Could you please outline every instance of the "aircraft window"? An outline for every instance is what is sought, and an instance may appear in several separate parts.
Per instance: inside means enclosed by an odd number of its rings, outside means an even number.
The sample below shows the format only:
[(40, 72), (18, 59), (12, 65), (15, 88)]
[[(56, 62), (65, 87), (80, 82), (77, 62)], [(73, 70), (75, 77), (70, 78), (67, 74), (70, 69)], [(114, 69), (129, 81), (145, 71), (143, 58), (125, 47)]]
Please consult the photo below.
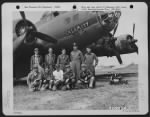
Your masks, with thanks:
[(110, 23), (113, 19), (114, 13), (108, 13), (110, 14), (105, 14), (101, 15), (102, 21), (103, 19), (105, 23)]
[(113, 17), (114, 15), (114, 13), (110, 13), (109, 15), (108, 13), (108, 17)]
[(108, 14), (105, 14), (101, 15), (102, 20), (103, 19), (106, 19), (108, 16)]
[(73, 17), (73, 20), (78, 20), (79, 18), (79, 14), (75, 14)]
[(69, 24), (71, 20), (69, 17), (65, 19), (65, 24)]

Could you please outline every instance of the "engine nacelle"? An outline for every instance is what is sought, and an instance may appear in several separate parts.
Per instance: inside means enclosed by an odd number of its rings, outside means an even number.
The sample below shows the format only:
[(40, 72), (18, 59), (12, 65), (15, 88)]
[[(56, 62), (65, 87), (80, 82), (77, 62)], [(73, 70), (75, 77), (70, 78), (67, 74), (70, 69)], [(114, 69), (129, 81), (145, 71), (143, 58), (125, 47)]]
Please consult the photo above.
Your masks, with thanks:
[(118, 51), (122, 54), (130, 53), (134, 52), (138, 52), (138, 48), (136, 44), (134, 44), (138, 41), (134, 39), (133, 38), (130, 34), (124, 34), (126, 35), (122, 35), (118, 36), (116, 42), (115, 40), (115, 45)]
[(16, 25), (15, 28), (15, 32), (17, 36), (18, 37), (24, 34), (25, 32), (26, 34), (26, 40), (25, 38), (24, 43), (28, 44), (32, 44), (36, 39), (36, 37), (32, 35), (31, 34), (31, 33), (36, 31), (37, 30), (34, 24), (28, 20), (27, 19), (25, 23), (24, 20), (19, 20)]

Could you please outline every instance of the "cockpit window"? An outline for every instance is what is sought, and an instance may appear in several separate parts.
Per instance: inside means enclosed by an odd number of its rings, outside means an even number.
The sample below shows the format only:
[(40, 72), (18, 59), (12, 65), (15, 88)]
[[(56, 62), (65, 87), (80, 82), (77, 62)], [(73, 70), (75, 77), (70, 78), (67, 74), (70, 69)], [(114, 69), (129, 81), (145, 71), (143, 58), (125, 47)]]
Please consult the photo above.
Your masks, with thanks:
[(108, 17), (113, 17), (114, 15), (113, 11), (112, 13), (110, 13), (109, 12)]
[(110, 23), (113, 19), (114, 15), (113, 11), (112, 13), (109, 13), (101, 15), (102, 20), (106, 23)]
[(108, 16), (108, 14), (105, 14), (101, 15), (102, 20), (106, 19)]
[(105, 14), (101, 15), (102, 20), (106, 20), (108, 18), (112, 18), (114, 15), (114, 13), (108, 13), (110, 14)]

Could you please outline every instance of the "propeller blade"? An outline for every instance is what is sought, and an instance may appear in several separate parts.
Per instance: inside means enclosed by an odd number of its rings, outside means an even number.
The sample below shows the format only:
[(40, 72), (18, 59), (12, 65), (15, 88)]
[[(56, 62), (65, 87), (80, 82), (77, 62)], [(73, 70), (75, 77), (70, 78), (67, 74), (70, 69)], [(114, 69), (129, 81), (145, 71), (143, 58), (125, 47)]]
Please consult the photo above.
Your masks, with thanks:
[(133, 38), (134, 40), (134, 36), (135, 28), (135, 22), (133, 25)]
[(24, 11), (20, 11), (20, 14), (23, 20), (27, 20), (26, 19)]
[(137, 47), (136, 52), (138, 55), (138, 49)]
[(42, 40), (49, 42), (56, 43), (58, 41), (52, 37), (49, 36), (40, 32), (31, 32), (31, 36), (32, 34), (33, 36), (41, 39)]
[(26, 29), (27, 26), (27, 24), (26, 17), (24, 11), (20, 11), (20, 14), (25, 24), (25, 30), (27, 31), (27, 27)]
[(120, 55), (118, 51), (114, 49), (113, 50), (113, 51), (120, 64), (122, 64), (122, 60)]
[(17, 52), (16, 51), (22, 44), (26, 38), (26, 33), (24, 33), (24, 34), (18, 37), (19, 38), (14, 37), (14, 38), (13, 45), (14, 43), (13, 49), (13, 53)]
[(114, 29), (113, 34), (113, 38), (115, 34), (118, 27), (118, 23), (117, 23)]
[(133, 39), (131, 43), (135, 43), (139, 40), (134, 39)]
[(138, 55), (138, 49), (137, 45), (133, 43), (131, 46), (131, 47), (135, 49), (134, 50)]

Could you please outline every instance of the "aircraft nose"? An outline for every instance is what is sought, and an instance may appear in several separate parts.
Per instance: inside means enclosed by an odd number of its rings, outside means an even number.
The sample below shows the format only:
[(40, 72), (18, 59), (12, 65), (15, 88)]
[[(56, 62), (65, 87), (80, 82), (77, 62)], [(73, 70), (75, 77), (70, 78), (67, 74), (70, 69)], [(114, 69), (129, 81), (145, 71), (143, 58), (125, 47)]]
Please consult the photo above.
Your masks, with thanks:
[(133, 39), (132, 42), (132, 43), (136, 43), (138, 40), (137, 39)]
[(117, 10), (116, 11), (106, 12), (103, 13), (99, 12), (98, 13), (98, 18), (100, 23), (103, 27), (105, 30), (109, 31), (113, 30), (113, 29), (116, 25), (117, 24), (119, 19), (121, 15), (121, 11)]
[(121, 11), (117, 10), (119, 11), (115, 11), (115, 16), (118, 20), (119, 19), (121, 15)]

